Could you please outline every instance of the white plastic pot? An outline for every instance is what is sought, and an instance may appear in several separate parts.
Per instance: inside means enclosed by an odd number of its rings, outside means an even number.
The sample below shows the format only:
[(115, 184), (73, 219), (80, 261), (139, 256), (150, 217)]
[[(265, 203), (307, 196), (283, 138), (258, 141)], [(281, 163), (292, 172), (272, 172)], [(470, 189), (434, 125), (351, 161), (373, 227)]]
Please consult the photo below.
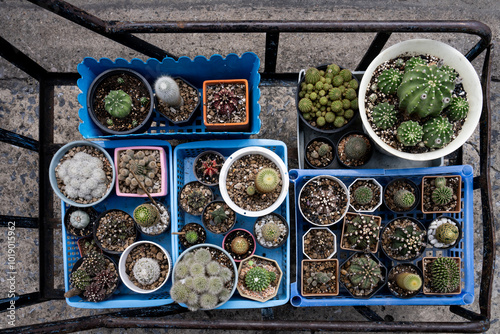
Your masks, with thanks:
[(323, 230), (326, 232), (328, 232), (333, 235), (334, 242), (333, 243), (333, 248), (334, 246), (332, 253), (325, 259), (331, 259), (337, 252), (337, 239), (335, 233), (332, 232), (329, 228), (325, 227), (312, 227), (314, 228), (310, 228), (306, 233), (305, 232), (302, 238), (302, 250), (303, 254), (307, 259), (316, 260), (325, 260), (323, 259), (313, 259), (306, 253), (304, 248), (305, 242), (305, 237), (313, 230)]
[[(124, 284), (131, 290), (138, 293), (145, 294), (151, 293), (156, 291), (160, 289), (167, 282), (171, 272), (172, 272), (172, 262), (171, 257), (167, 250), (160, 245), (154, 242), (148, 241), (139, 241), (134, 243), (127, 247), (120, 257), (118, 268), (120, 277)], [(162, 284), (155, 289), (147, 290), (140, 288), (133, 283), (129, 278), (126, 272), (126, 268), (125, 266), (127, 258), (129, 254), (133, 249), (142, 244), (150, 244), (155, 246), (162, 250), (168, 261), (169, 269), (165, 279)]]
[(351, 189), (353, 185), (354, 185), (359, 181), (369, 181), (376, 185), (379, 189), (380, 193), (378, 201), (376, 205), (370, 210), (357, 210), (353, 205), (352, 201), (350, 201), (350, 206), (355, 212), (362, 213), (371, 213), (378, 209), (381, 205), (382, 204), (383, 192), (383, 188), (377, 180), (373, 178), (358, 178), (354, 180), (354, 182), (348, 187), (350, 196), (352, 193)]
[[(268, 149), (261, 147), (252, 146), (238, 150), (228, 157), (221, 169), (219, 180), (219, 188), (223, 199), (229, 206), (232, 210), (241, 215), (249, 217), (260, 217), (268, 214), (276, 210), (282, 203), (285, 199), (288, 193), (289, 184), (288, 179), (288, 171), (282, 159), (275, 153)], [(278, 168), (281, 174), (282, 186), (281, 192), (277, 200), (272, 205), (265, 209), (260, 211), (251, 211), (243, 209), (236, 205), (230, 198), (227, 191), (226, 184), (227, 174), (233, 163), (244, 156), (254, 154), (261, 155), (272, 161)]]
[[(437, 159), (452, 153), (463, 145), (473, 133), (479, 121), (482, 109), (483, 100), (480, 80), (475, 70), (468, 60), (456, 49), (448, 45), (438, 41), (423, 39), (415, 39), (398, 43), (381, 52), (370, 64), (366, 70), (361, 81), (359, 89), (359, 110), (364, 130), (372, 139), (380, 149), (389, 154), (405, 159), (415, 161), (425, 161)], [(416, 154), (398, 151), (387, 144), (380, 139), (370, 125), (367, 118), (365, 106), (365, 101), (366, 91), (376, 67), (384, 62), (402, 55), (417, 56), (415, 55), (429, 54), (437, 57), (443, 60), (444, 64), (452, 67), (458, 72), (460, 77), (463, 79), (462, 84), (466, 92), (469, 103), (469, 113), (460, 133), (453, 141), (443, 148), (428, 152)]]

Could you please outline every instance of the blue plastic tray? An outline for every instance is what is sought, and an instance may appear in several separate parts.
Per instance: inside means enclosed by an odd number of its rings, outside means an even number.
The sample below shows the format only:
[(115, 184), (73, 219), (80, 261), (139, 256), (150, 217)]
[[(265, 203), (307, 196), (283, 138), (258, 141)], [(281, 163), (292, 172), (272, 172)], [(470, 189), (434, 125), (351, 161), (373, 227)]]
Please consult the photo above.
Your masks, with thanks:
[[(142, 294), (136, 293), (130, 290), (122, 283), (112, 296), (107, 300), (100, 302), (89, 302), (84, 300), (78, 296), (66, 298), (68, 305), (75, 307), (93, 309), (116, 308), (146, 307), (159, 306), (174, 303), (169, 294), (171, 283), (170, 277), (166, 284), (156, 292), (148, 294)], [(62, 226), (64, 273), (65, 292), (69, 290), (69, 275), (73, 266), (80, 257), (77, 242), (78, 238), (67, 234), (64, 225), (64, 217), (66, 210), (69, 206), (62, 202)], [(96, 141), (97, 144), (104, 147), (112, 157), (115, 148), (130, 146), (162, 146), (165, 150), (167, 161), (167, 171), (168, 183), (172, 182), (171, 178), (172, 164), (172, 149), (170, 144), (166, 141), (154, 140), (118, 140), (114, 141)], [(117, 197), (114, 188), (109, 197), (94, 207), (99, 213), (111, 209), (118, 208), (132, 215), (135, 207), (149, 199), (147, 198)], [(149, 240), (161, 244), (172, 256), (174, 252), (172, 247), (170, 230), (158, 236), (149, 236), (139, 233), (139, 240)], [(172, 197), (171, 192), (164, 197), (156, 197), (155, 200), (160, 202), (168, 207), (171, 218), (171, 227), (172, 225), (172, 211), (171, 209)], [(118, 264), (119, 256), (108, 255)]]
[[(173, 174), (176, 179), (170, 191), (173, 195), (173, 207), (178, 208), (178, 195), (183, 185), (196, 179), (192, 172), (194, 159), (202, 152), (208, 150), (214, 150), (223, 154), (226, 158), (239, 149), (251, 146), (258, 146), (268, 148), (278, 155), (287, 166), (287, 148), (283, 142), (275, 140), (247, 139), (249, 140), (230, 140), (195, 142), (183, 144), (176, 147), (174, 151), (174, 170)], [(222, 305), (219, 309), (261, 308), (278, 306), (287, 303), (290, 297), (290, 235), (286, 242), (281, 247), (273, 249), (267, 249), (257, 244), (255, 254), (276, 260), (284, 274), (278, 293), (276, 297), (264, 303), (247, 299), (240, 296), (237, 290), (229, 301)], [(173, 220), (172, 231), (180, 230), (187, 223), (195, 222), (203, 225), (200, 217), (187, 214), (181, 210), (177, 210)], [(237, 214), (235, 228), (244, 228), (253, 233), (253, 225), (258, 218), (245, 217)], [(290, 220), (289, 211), (289, 199), (288, 195), (283, 203), (275, 212), (285, 217), (289, 225)], [(173, 257), (175, 263), (180, 253), (184, 250), (178, 241), (178, 235), (172, 235)], [(207, 244), (208, 242), (222, 247), (223, 235), (215, 234), (207, 231)], [(219, 187), (211, 187), (216, 195), (216, 199), (221, 199)]]
[[(298, 307), (327, 306), (389, 305), (462, 305), (471, 304), (474, 300), (473, 217), (473, 170), (471, 166), (447, 166), (441, 167), (386, 170), (382, 169), (346, 170), (291, 170), (289, 174), (291, 179), (295, 186), (295, 208), (297, 244), (297, 260), (296, 281), (291, 286), (291, 305)], [(426, 248), (423, 256), (448, 256), (461, 258), (462, 264), (462, 292), (457, 295), (425, 295), (421, 293), (412, 298), (406, 299), (397, 298), (392, 295), (386, 285), (370, 299), (353, 298), (341, 285), (339, 295), (334, 297), (302, 297), (301, 292), (301, 262), (304, 257), (302, 251), (302, 234), (313, 226), (304, 220), (297, 207), (299, 193), (304, 184), (313, 177), (319, 175), (329, 175), (337, 177), (348, 186), (358, 177), (373, 177), (384, 187), (392, 179), (396, 177), (407, 177), (420, 186), (422, 182), (422, 177), (428, 175), (460, 175), (462, 179), (462, 211), (457, 214), (444, 214), (455, 218), (461, 225), (463, 233), (461, 241), (453, 248), (447, 249)], [(342, 250), (340, 244), (343, 221), (329, 227), (337, 236), (337, 256), (340, 265), (355, 252)], [(426, 229), (432, 220), (442, 214), (423, 214), (419, 205), (416, 209), (405, 215), (413, 217), (422, 222)], [(378, 210), (371, 214), (382, 217), (382, 227), (391, 220), (404, 214), (396, 214), (388, 210), (382, 205)], [(394, 262), (387, 258), (379, 246), (379, 252), (375, 254), (389, 270), (396, 264), (402, 262)], [(417, 264), (423, 258), (419, 258), (411, 263)]]
[[(161, 62), (156, 59), (150, 59), (145, 62), (139, 59), (133, 59), (129, 62), (123, 58), (119, 58), (114, 61), (107, 58), (102, 58), (98, 61), (93, 58), (87, 57), (78, 65), (77, 69), (81, 76), (76, 83), (82, 92), (78, 95), (78, 100), (82, 107), (79, 111), (79, 116), (83, 123), (79, 124), (79, 130), (84, 138), (146, 138), (155, 139), (166, 138), (170, 139), (177, 138), (193, 139), (234, 138), (247, 138), (251, 135), (259, 133), (261, 127), (260, 114), (261, 108), (258, 102), (261, 94), (259, 87), (260, 79), (259, 69), (260, 61), (256, 54), (248, 52), (239, 57), (235, 54), (230, 54), (225, 58), (217, 54), (212, 56), (208, 59), (202, 56), (197, 56), (192, 60), (187, 57), (180, 57), (177, 61), (168, 57)], [(107, 135), (102, 133), (93, 122), (88, 114), (86, 97), (92, 81), (106, 69), (123, 67), (135, 70), (141, 74), (153, 85), (156, 78), (161, 75), (167, 74), (173, 76), (179, 76), (185, 79), (195, 86), (202, 93), (203, 81), (221, 79), (247, 79), (249, 84), (250, 112), (250, 130), (246, 132), (208, 132), (203, 123), (202, 111), (198, 110), (193, 122), (189, 125), (174, 125), (165, 118), (155, 111), (155, 117), (151, 127), (146, 133), (126, 135)]]

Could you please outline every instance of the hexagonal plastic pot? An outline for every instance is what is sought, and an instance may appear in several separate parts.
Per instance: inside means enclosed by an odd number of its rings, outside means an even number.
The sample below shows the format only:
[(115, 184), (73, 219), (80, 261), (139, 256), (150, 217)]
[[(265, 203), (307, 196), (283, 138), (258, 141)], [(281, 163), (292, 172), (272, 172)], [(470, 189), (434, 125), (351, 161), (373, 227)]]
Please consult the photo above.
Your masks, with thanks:
[[(377, 180), (373, 178), (358, 178), (353, 181), (353, 183), (349, 186), (350, 202), (350, 207), (355, 211), (361, 213), (369, 213), (373, 212), (378, 209), (381, 205), (383, 201), (382, 199), (383, 193), (383, 188)], [(352, 187), (359, 181), (368, 181), (375, 185), (379, 190), (379, 198), (376, 205), (369, 209), (363, 210), (359, 210), (352, 204), (355, 202), (353, 198), (353, 192), (351, 191)]]
[[(238, 280), (237, 289), (241, 296), (249, 299), (261, 302), (265, 302), (273, 298), (278, 294), (281, 281), (283, 274), (281, 269), (277, 261), (257, 255), (254, 255), (240, 262), (238, 273)], [(278, 274), (275, 280), (278, 283), (274, 286), (275, 290), (272, 294), (264, 297), (257, 297), (261, 292), (252, 291), (253, 296), (248, 293), (250, 293), (245, 287), (245, 274), (242, 274), (242, 270), (248, 267), (250, 261), (254, 261), (256, 265), (261, 267), (266, 264), (270, 264), (274, 266), (277, 270)]]
[(314, 259), (309, 256), (305, 251), (304, 247), (305, 243), (305, 237), (313, 230), (324, 230), (328, 232), (333, 235), (334, 243), (333, 241), (334, 248), (331, 254), (326, 258), (324, 259), (331, 259), (337, 252), (337, 241), (336, 236), (329, 228), (325, 227), (312, 227), (314, 228), (310, 228), (306, 233), (305, 232), (302, 238), (302, 251), (305, 257), (312, 260), (320, 260), (318, 259)]

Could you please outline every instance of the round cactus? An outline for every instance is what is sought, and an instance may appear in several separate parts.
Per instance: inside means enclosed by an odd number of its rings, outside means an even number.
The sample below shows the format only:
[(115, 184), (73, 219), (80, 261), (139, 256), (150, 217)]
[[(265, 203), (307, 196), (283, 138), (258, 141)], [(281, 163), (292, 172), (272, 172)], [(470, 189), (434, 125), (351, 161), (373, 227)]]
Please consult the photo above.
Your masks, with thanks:
[(83, 229), (87, 227), (90, 222), (90, 218), (89, 214), (82, 210), (77, 210), (73, 212), (72, 212), (69, 217), (71, 226), (72, 226), (77, 229)]
[(81, 290), (85, 290), (86, 287), (91, 284), (92, 280), (88, 273), (85, 270), (79, 269), (71, 273), (70, 280), (71, 284), (76, 288), (80, 289)]
[(433, 202), (438, 205), (445, 205), (451, 202), (451, 201), (453, 197), (453, 190), (449, 187), (445, 186), (443, 187), (439, 187), (435, 189), (432, 193), (431, 197)]
[(104, 99), (104, 106), (106, 111), (112, 116), (118, 118), (124, 118), (130, 114), (132, 107), (132, 100), (130, 96), (122, 90), (114, 90), (109, 92), (109, 93)]
[(457, 239), (459, 235), (459, 232), (458, 227), (453, 224), (449, 223), (442, 223), (436, 230), (435, 237), (439, 242), (444, 244), (447, 245), (453, 244)]
[(446, 186), (446, 178), (444, 177), (436, 177), (434, 181), (435, 188), (436, 186), (437, 188)]
[(160, 76), (156, 81), (154, 85), (156, 95), (160, 100), (164, 102), (168, 105), (174, 107), (174, 108), (180, 106), (183, 102), (177, 82), (172, 78), (168, 76)]
[(454, 97), (453, 99), (452, 97), (450, 104), (448, 108), (448, 116), (450, 120), (455, 121), (465, 119), (468, 113), (469, 109), (469, 105), (466, 99), (461, 97)]
[(406, 62), (405, 67), (405, 73), (412, 70), (417, 66), (418, 66), (426, 65), (427, 64), (425, 60), (419, 57), (412, 57)]
[(318, 155), (321, 157), (325, 156), (325, 155), (331, 151), (331, 146), (327, 145), (329, 144), (323, 143), (318, 150)]
[(377, 286), (383, 279), (382, 271), (380, 263), (368, 256), (360, 256), (351, 260), (349, 268), (347, 270), (350, 282), (356, 287), (363, 289), (371, 289)]
[(415, 291), (419, 290), (422, 285), (422, 281), (419, 275), (405, 272), (401, 273), (396, 276), (396, 282), (398, 286), (402, 289), (410, 291)]
[[(351, 88), (348, 88), (344, 93), (345, 98), (349, 100), (349, 101), (353, 100), (357, 98), (357, 95), (355, 90)], [(350, 101), (349, 103), (349, 108), (350, 106)]]
[(306, 83), (315, 85), (320, 79), (321, 77), (320, 71), (316, 68), (310, 67), (312, 68), (307, 69), (307, 70), (305, 74), (305, 81)]
[(159, 211), (154, 205), (145, 203), (140, 205), (134, 210), (133, 215), (134, 219), (138, 225), (145, 228), (150, 227), (154, 225), (159, 221), (160, 217)]
[(455, 84), (449, 81), (449, 74), (441, 70), (435, 65), (429, 66), (418, 66), (404, 74), (402, 82), (397, 91), (397, 94), (400, 101), (400, 108), (404, 109), (410, 114), (416, 113), (419, 117), (423, 118), (429, 116), (436, 116), (450, 103)]
[(278, 172), (272, 168), (264, 168), (257, 173), (255, 180), (255, 189), (261, 193), (267, 193), (271, 192), (276, 189), (280, 181), (280, 177)]
[(342, 93), (340, 89), (338, 88), (334, 88), (330, 90), (328, 95), (329, 97), (332, 101), (339, 100), (342, 98)]
[(262, 291), (270, 285), (271, 281), (270, 276), (267, 270), (261, 267), (253, 267), (246, 273), (245, 278), (245, 284), (248, 289), (252, 291)]
[(349, 82), (352, 78), (352, 73), (347, 69), (342, 69), (339, 73), (340, 76), (342, 76), (344, 82)]
[(238, 255), (242, 255), (249, 251), (249, 244), (247, 240), (245, 238), (241, 237), (237, 236), (239, 237), (234, 238), (231, 243), (231, 251)]
[(268, 222), (263, 226), (261, 230), (263, 238), (267, 241), (272, 242), (276, 241), (277, 239), (281, 234), (280, 228), (279, 227), (276, 223), (272, 222)]
[(453, 134), (453, 127), (451, 123), (445, 118), (439, 116), (426, 122), (423, 127), (423, 131), (424, 133), (422, 138), (425, 145), (430, 148), (440, 148), (449, 143)]
[(369, 148), (367, 143), (365, 139), (361, 137), (355, 136), (351, 136), (346, 140), (344, 150), (347, 159), (352, 160), (360, 160), (364, 158), (368, 152)]
[(400, 189), (402, 190), (397, 191), (394, 196), (394, 203), (398, 206), (402, 208), (409, 208), (413, 206), (416, 200), (415, 195), (411, 192), (405, 189)]
[(397, 118), (397, 113), (393, 105), (386, 102), (378, 104), (374, 107), (372, 115), (374, 124), (379, 128), (384, 130), (389, 128), (393, 126), (396, 122)]
[(363, 186), (356, 188), (353, 194), (354, 199), (358, 204), (363, 205), (367, 204), (371, 202), (373, 198), (373, 191), (370, 187), (364, 186)]
[(135, 279), (140, 283), (144, 285), (149, 285), (155, 282), (159, 279), (161, 271), (158, 261), (154, 259), (148, 258), (140, 258), (135, 264), (133, 268), (133, 274)]
[(246, 190), (246, 192), (249, 196), (253, 196), (255, 194), (256, 190), (254, 186), (248, 186)]
[(302, 98), (299, 102), (298, 107), (301, 112), (306, 113), (312, 111), (313, 105), (313, 104), (311, 100), (307, 98)]
[(398, 70), (394, 69), (387, 69), (382, 72), (378, 78), (378, 86), (381, 91), (385, 94), (395, 94), (402, 80), (402, 77)]
[(197, 232), (193, 230), (189, 230), (191, 231), (187, 231), (185, 235), (185, 240), (186, 238), (187, 243), (192, 244), (193, 244), (197, 241), (199, 237)]
[(338, 65), (334, 64), (331, 64), (327, 66), (326, 75), (331, 75), (332, 78), (340, 73), (340, 67)]
[(441, 257), (433, 261), (430, 267), (430, 271), (432, 276), (431, 280), (431, 284), (433, 288), (436, 292), (443, 293), (448, 293), (453, 292), (459, 288), (460, 282), (460, 268), (457, 262), (453, 258)]
[(414, 146), (418, 144), (422, 139), (423, 134), (423, 130), (421, 125), (414, 121), (408, 121), (401, 123), (397, 130), (397, 137), (398, 141), (402, 143), (405, 146)]

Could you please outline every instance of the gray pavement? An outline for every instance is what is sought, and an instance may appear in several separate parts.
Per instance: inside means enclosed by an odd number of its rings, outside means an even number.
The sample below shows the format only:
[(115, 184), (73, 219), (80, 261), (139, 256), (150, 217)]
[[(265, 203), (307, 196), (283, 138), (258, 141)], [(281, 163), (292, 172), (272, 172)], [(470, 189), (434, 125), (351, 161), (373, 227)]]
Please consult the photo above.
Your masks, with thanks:
[[(156, 0), (102, 2), (97, 0), (71, 2), (101, 19), (140, 21), (169, 20), (207, 20), (211, 21), (244, 20), (462, 20), (470, 19), (481, 21), (491, 27), (496, 48), (500, 33), (500, 6), (496, 0), (432, 1), (428, 0), (376, 1), (356, 0), (324, 1), (280, 0), (255, 3), (241, 0), (215, 0), (208, 2), (189, 0), (164, 2)], [(131, 59), (135, 57), (146, 59), (143, 55), (104, 38), (25, 1), (0, 0), (0, 35), (51, 71), (74, 72), (84, 56)], [(336, 62), (350, 69), (356, 66), (374, 34), (281, 34), (277, 71), (297, 71), (305, 67), (331, 62)], [(38, 159), (36, 154), (0, 142), (0, 212), (4, 215), (36, 216), (38, 208)], [(0, 127), (37, 139), (39, 114), (38, 83), (0, 57)], [(264, 59), (265, 36), (261, 34), (195, 34), (189, 35), (167, 34), (142, 34), (141, 37), (175, 54), (188, 56), (252, 52)], [(285, 141), (288, 147), (290, 168), (297, 168), (295, 103), (293, 87), (261, 86), (262, 130), (255, 138), (275, 138)], [(82, 138), (77, 130), (79, 105), (77, 99), (80, 90), (75, 86), (61, 86), (56, 89), (54, 137), (56, 143), (64, 143)], [(491, 88), (492, 132), (491, 173), (494, 211), (497, 221), (500, 213), (500, 164), (498, 138), (500, 127), (500, 57), (494, 55)], [(18, 293), (36, 292), (38, 284), (38, 235), (35, 229), (17, 229), (19, 278)], [(63, 301), (52, 301), (17, 310), (17, 326), (96, 314), (102, 311), (71, 308)], [(401, 321), (460, 321), (459, 317), (451, 315), (446, 307), (380, 307), (372, 308), (386, 319)], [(274, 308), (275, 318), (313, 320), (365, 320), (351, 308), (340, 307), (299, 309), (288, 306)], [(396, 34), (390, 38), (388, 46), (403, 40), (418, 37), (431, 37), (450, 44), (462, 52), (467, 51), (477, 38), (464, 34)], [(474, 215), (475, 245), (475, 288), (478, 296), (481, 263), (480, 234), (482, 230), (479, 194), (476, 190)], [(260, 310), (198, 312), (181, 316), (196, 319), (212, 319), (216, 317), (257, 320), (261, 318)], [(61, 232), (57, 229), (54, 234), (56, 286), (63, 287)], [(478, 137), (476, 133), (464, 147), (465, 163), (471, 164), (478, 174)], [(500, 288), (499, 275), (497, 271), (492, 300), (493, 309), (491, 333), (500, 333), (498, 304)], [(134, 333), (140, 330), (113, 330), (95, 329), (87, 333)], [(0, 245), (6, 245), (7, 229), (0, 228)], [(3, 266), (0, 270), (0, 282), (4, 285), (7, 270)], [(8, 328), (3, 312), (0, 321), (0, 328)], [(2, 246), (0, 250), (0, 258), (6, 259), (7, 248)], [(208, 330), (193, 330), (189, 333), (214, 333)], [(478, 70), (481, 66), (481, 56), (473, 64)], [(0, 298), (7, 298), (7, 292), (1, 288)], [(477, 301), (468, 308), (478, 311)], [(54, 217), (60, 217), (60, 212), (54, 211)], [(146, 330), (144, 332), (155, 333), (159, 330)], [(169, 330), (173, 333), (184, 332), (180, 330)]]

